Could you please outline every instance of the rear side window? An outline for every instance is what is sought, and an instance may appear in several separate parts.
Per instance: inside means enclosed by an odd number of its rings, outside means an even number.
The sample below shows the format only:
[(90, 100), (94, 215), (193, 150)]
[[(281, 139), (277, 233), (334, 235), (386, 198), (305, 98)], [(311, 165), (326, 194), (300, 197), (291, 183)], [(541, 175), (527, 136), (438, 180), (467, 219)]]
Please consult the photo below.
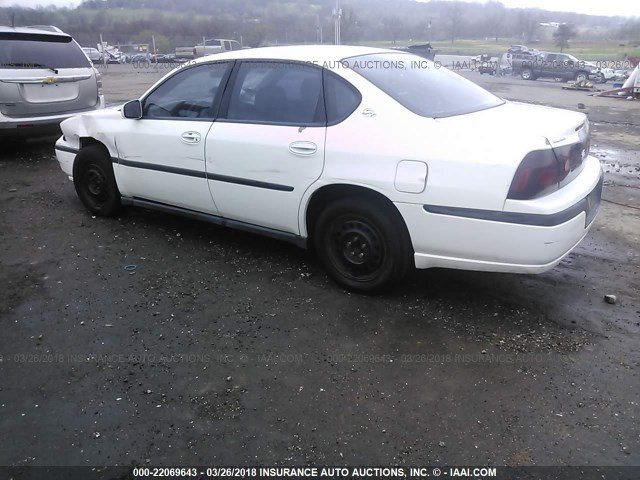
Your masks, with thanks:
[(227, 119), (241, 122), (294, 125), (299, 126), (324, 125), (326, 121), (324, 107), (321, 69), (303, 64), (282, 62), (245, 62), (240, 66), (230, 98)]
[(86, 68), (92, 66), (79, 46), (69, 36), (3, 33), (0, 36), (0, 69), (25, 69), (48, 68), (54, 69), (69, 68)]
[(341, 78), (326, 71), (324, 73), (324, 85), (325, 101), (328, 125), (334, 125), (341, 122), (351, 115), (361, 102), (361, 96), (357, 89)]

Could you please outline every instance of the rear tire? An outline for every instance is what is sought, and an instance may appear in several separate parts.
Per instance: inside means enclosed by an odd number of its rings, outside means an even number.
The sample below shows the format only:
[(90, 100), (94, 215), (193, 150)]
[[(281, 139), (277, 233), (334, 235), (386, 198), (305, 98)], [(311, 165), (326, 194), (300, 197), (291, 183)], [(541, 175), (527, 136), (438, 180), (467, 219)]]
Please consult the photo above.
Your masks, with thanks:
[(330, 276), (339, 284), (350, 290), (365, 293), (374, 293), (389, 285), (399, 281), (407, 274), (414, 256), (408, 232), (404, 223), (398, 212), (385, 204), (367, 199), (351, 197), (337, 200), (322, 211), (315, 225), (314, 244), (318, 256)]
[(74, 162), (73, 174), (74, 184), (77, 194), (84, 206), (94, 214), (102, 216), (114, 216), (121, 207), (121, 196), (115, 180), (112, 164), (108, 155), (104, 148), (96, 145), (92, 145), (81, 149)]
[(527, 80), (535, 80), (532, 69), (530, 68), (524, 68), (521, 73), (521, 75), (522, 79)]

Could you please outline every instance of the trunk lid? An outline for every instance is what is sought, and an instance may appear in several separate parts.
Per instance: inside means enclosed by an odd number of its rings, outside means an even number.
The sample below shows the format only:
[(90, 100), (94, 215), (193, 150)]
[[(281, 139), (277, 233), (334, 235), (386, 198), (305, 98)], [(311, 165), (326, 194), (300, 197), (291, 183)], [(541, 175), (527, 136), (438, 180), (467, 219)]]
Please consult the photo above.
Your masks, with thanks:
[(436, 121), (441, 126), (465, 132), (465, 135), (471, 135), (484, 142), (498, 141), (507, 142), (527, 141), (534, 137), (545, 137), (553, 147), (579, 141), (580, 133), (586, 124), (586, 115), (577, 112), (549, 107), (515, 102), (506, 102), (505, 104), (492, 108), (468, 114), (438, 119)]

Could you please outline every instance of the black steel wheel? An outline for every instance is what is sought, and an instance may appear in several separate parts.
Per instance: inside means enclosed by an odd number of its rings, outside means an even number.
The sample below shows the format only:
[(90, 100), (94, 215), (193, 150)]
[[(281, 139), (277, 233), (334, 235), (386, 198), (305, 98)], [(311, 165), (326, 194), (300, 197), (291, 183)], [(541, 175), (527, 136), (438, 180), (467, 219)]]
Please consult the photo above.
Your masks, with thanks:
[(316, 225), (314, 242), (317, 253), (328, 272), (336, 281), (350, 290), (371, 293), (402, 279), (407, 272), (412, 258), (412, 249), (406, 228), (398, 212), (389, 207), (364, 199), (350, 198), (336, 201), (325, 209), (321, 214)]
[(75, 159), (73, 172), (74, 184), (78, 196), (87, 209), (96, 215), (107, 216), (113, 215), (121, 208), (121, 197), (114, 177), (113, 168), (109, 156), (102, 147), (93, 145), (82, 149)]

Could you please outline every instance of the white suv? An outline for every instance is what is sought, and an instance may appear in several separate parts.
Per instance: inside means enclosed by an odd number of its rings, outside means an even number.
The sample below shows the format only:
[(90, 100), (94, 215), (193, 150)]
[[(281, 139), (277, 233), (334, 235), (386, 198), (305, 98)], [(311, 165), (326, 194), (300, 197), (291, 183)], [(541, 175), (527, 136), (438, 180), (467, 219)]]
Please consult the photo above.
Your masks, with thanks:
[(104, 107), (104, 98), (102, 94), (100, 76), (78, 44), (69, 36), (56, 27), (44, 26), (14, 28), (0, 26), (0, 137), (29, 136), (59, 132), (59, 125), (61, 121), (74, 115)]

